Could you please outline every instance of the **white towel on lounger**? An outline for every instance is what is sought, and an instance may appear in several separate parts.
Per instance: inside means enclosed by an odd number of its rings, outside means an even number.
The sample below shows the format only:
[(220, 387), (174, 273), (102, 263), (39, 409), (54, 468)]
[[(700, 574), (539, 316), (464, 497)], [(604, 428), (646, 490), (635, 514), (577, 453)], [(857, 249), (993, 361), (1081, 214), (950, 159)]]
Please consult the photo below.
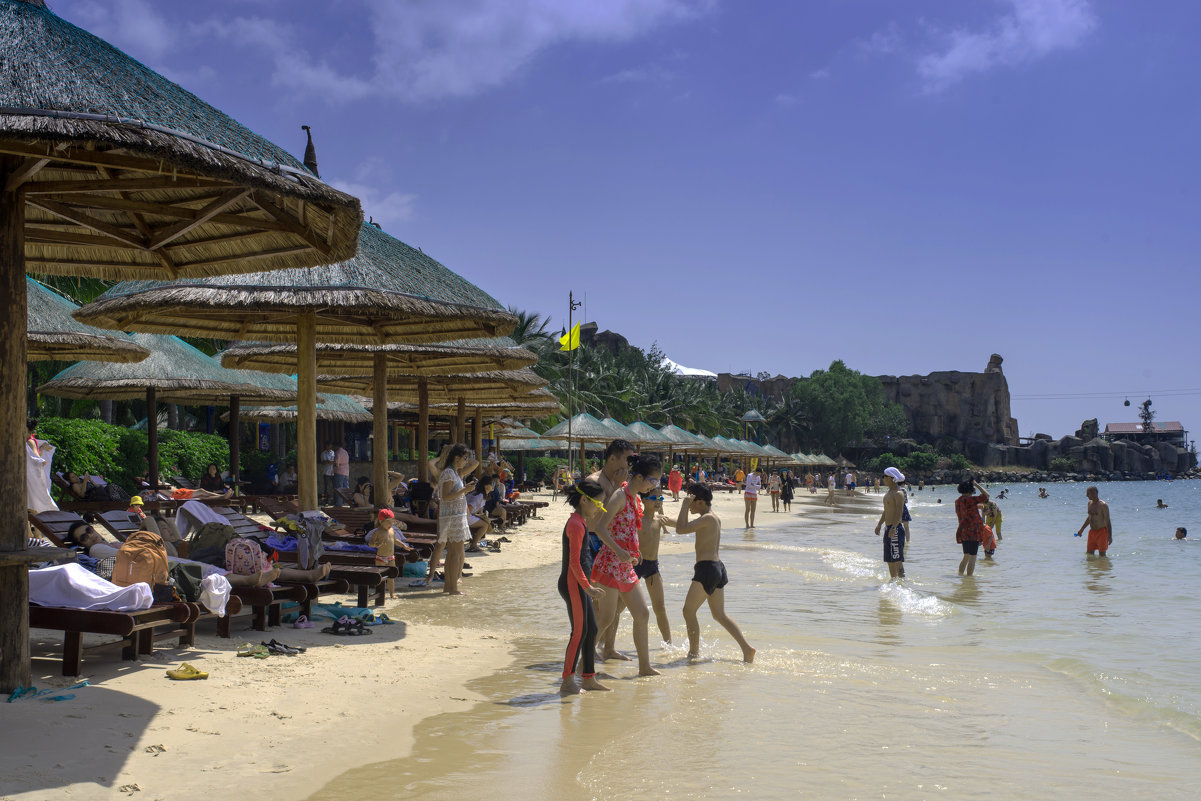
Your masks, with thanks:
[(233, 588), (225, 575), (210, 574), (202, 580), (201, 587), (200, 602), (207, 608), (221, 617), (225, 617), (225, 610)]
[(29, 599), (31, 603), (46, 606), (66, 607), (85, 610), (99, 610), (128, 611), (146, 609), (153, 605), (152, 591), (148, 584), (139, 582), (126, 587), (120, 587), (102, 578), (78, 564), (70, 563), (29, 571)]
[[(219, 514), (207, 505), (199, 501), (187, 501), (180, 506), (177, 513), (177, 526), (180, 530), (180, 537), (187, 538), (192, 530), (197, 530), (207, 523), (229, 524), (229, 520)], [(178, 525), (181, 519), (183, 526)]]

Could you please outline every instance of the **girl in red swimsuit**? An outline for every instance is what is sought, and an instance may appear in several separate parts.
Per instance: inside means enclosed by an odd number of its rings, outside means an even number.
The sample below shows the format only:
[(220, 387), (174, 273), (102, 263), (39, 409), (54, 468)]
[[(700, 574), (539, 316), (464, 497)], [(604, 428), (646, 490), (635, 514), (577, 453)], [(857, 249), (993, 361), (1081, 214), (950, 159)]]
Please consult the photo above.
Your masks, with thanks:
[[(659, 486), (662, 474), (662, 465), (654, 456), (642, 455), (630, 467), (629, 480), (613, 493), (605, 505), (608, 511), (597, 525), (596, 532), (603, 544), (594, 561), (591, 581), (604, 586), (604, 597), (599, 601), (598, 616), (600, 627), (598, 642), (604, 642), (604, 633), (617, 623), (619, 599), (624, 601), (633, 618), (633, 633), (639, 661), (639, 676), (659, 675), (650, 665), (648, 628), (650, 611), (633, 567), (641, 559), (638, 548), (638, 533), (641, 525), (642, 507), (639, 495)], [(602, 653), (603, 658), (626, 659), (619, 652)]]

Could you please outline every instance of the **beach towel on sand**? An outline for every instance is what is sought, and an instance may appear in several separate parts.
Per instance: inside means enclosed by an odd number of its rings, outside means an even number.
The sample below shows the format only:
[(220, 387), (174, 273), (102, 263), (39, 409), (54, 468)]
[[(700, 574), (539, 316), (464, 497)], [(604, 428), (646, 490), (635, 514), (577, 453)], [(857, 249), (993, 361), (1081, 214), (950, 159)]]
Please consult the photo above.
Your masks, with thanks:
[(59, 606), (87, 610), (133, 611), (149, 608), (154, 602), (149, 584), (137, 583), (121, 588), (77, 564), (66, 564), (29, 571), (29, 602), (44, 606)]

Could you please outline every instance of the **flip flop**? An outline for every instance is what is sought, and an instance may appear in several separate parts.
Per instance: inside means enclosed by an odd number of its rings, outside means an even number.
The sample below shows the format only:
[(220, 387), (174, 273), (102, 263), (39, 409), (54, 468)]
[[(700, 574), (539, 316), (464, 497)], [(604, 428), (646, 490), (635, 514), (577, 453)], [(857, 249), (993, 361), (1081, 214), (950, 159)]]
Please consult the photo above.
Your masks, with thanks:
[(309, 629), (314, 627), (314, 624), (304, 615), (302, 615), (294, 622), (293, 627), (299, 629)]
[(285, 648), (295, 652), (296, 653), (305, 653), (308, 648), (301, 646), (292, 646), (281, 643), (274, 639), (273, 639), (266, 645), (271, 646), (277, 646)]
[(190, 664), (185, 662), (181, 664), (180, 668), (166, 671), (167, 677), (176, 680), (195, 680), (208, 679), (209, 673), (200, 671)]
[(273, 639), (271, 643), (262, 642), (262, 646), (267, 649), (269, 653), (273, 654), (291, 656), (296, 656), (299, 652), (293, 649), (278, 643)]
[(33, 686), (25, 687), (18, 686), (9, 696), (7, 700), (10, 703), (29, 697), (35, 697), (39, 694), (37, 688)]
[(393, 624), (395, 623), (385, 612), (380, 612), (377, 616), (378, 621), (382, 624)]
[(236, 653), (238, 657), (250, 657), (254, 656), (256, 647), (251, 643), (247, 642), (238, 646)]
[(428, 581), (424, 579), (416, 579), (416, 580), (409, 582), (409, 587), (421, 587), (428, 586)]

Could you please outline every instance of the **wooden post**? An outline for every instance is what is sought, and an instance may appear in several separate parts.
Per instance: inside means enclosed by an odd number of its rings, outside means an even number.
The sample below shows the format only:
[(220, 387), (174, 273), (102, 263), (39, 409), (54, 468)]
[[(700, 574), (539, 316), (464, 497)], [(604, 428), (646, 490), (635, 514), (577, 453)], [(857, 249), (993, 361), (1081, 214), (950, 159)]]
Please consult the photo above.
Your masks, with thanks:
[(24, 196), (5, 188), (9, 178), (23, 161), (14, 156), (0, 156), (0, 289), (5, 299), (0, 305), (0, 498), (7, 499), (0, 507), (0, 692), (8, 693), (20, 686), (29, 686), (31, 679), (28, 610), (28, 564), (3, 559), (5, 552), (24, 551), (28, 529), (25, 504), (19, 501), (26, 498), (26, 355), (27, 305), (24, 253)]
[(229, 405), (230, 412), (229, 425), (230, 469), (231, 477), (235, 480), (241, 479), (240, 470), (240, 395), (231, 394)]
[(452, 440), (457, 443), (466, 443), (466, 411), (465, 398), (461, 396), (458, 399), (457, 413), (455, 423), (456, 430), (452, 435)]
[(482, 410), (476, 408), (473, 423), (473, 444), (475, 452), (480, 460), (480, 464), (474, 473), (477, 477), (481, 476), (483, 471), (483, 434), (482, 430), (483, 420), (483, 415)]
[(428, 465), (429, 439), (429, 398), (428, 381), (421, 377), (418, 381), (418, 401), (419, 405), (418, 414), (417, 450), (416, 458), (418, 471), (418, 476), (421, 481), (430, 481)]
[(148, 386), (146, 394), (148, 444), (148, 465), (147, 480), (152, 490), (158, 490), (159, 465), (158, 442), (156, 387)]
[(373, 469), (374, 505), (378, 508), (392, 507), (392, 498), (388, 491), (387, 406), (387, 353), (378, 352), (373, 355)]
[(299, 316), (297, 328), (298, 362), (298, 409), (297, 448), (299, 505), (302, 512), (318, 510), (317, 483), (316, 422), (316, 313), (306, 313)]

